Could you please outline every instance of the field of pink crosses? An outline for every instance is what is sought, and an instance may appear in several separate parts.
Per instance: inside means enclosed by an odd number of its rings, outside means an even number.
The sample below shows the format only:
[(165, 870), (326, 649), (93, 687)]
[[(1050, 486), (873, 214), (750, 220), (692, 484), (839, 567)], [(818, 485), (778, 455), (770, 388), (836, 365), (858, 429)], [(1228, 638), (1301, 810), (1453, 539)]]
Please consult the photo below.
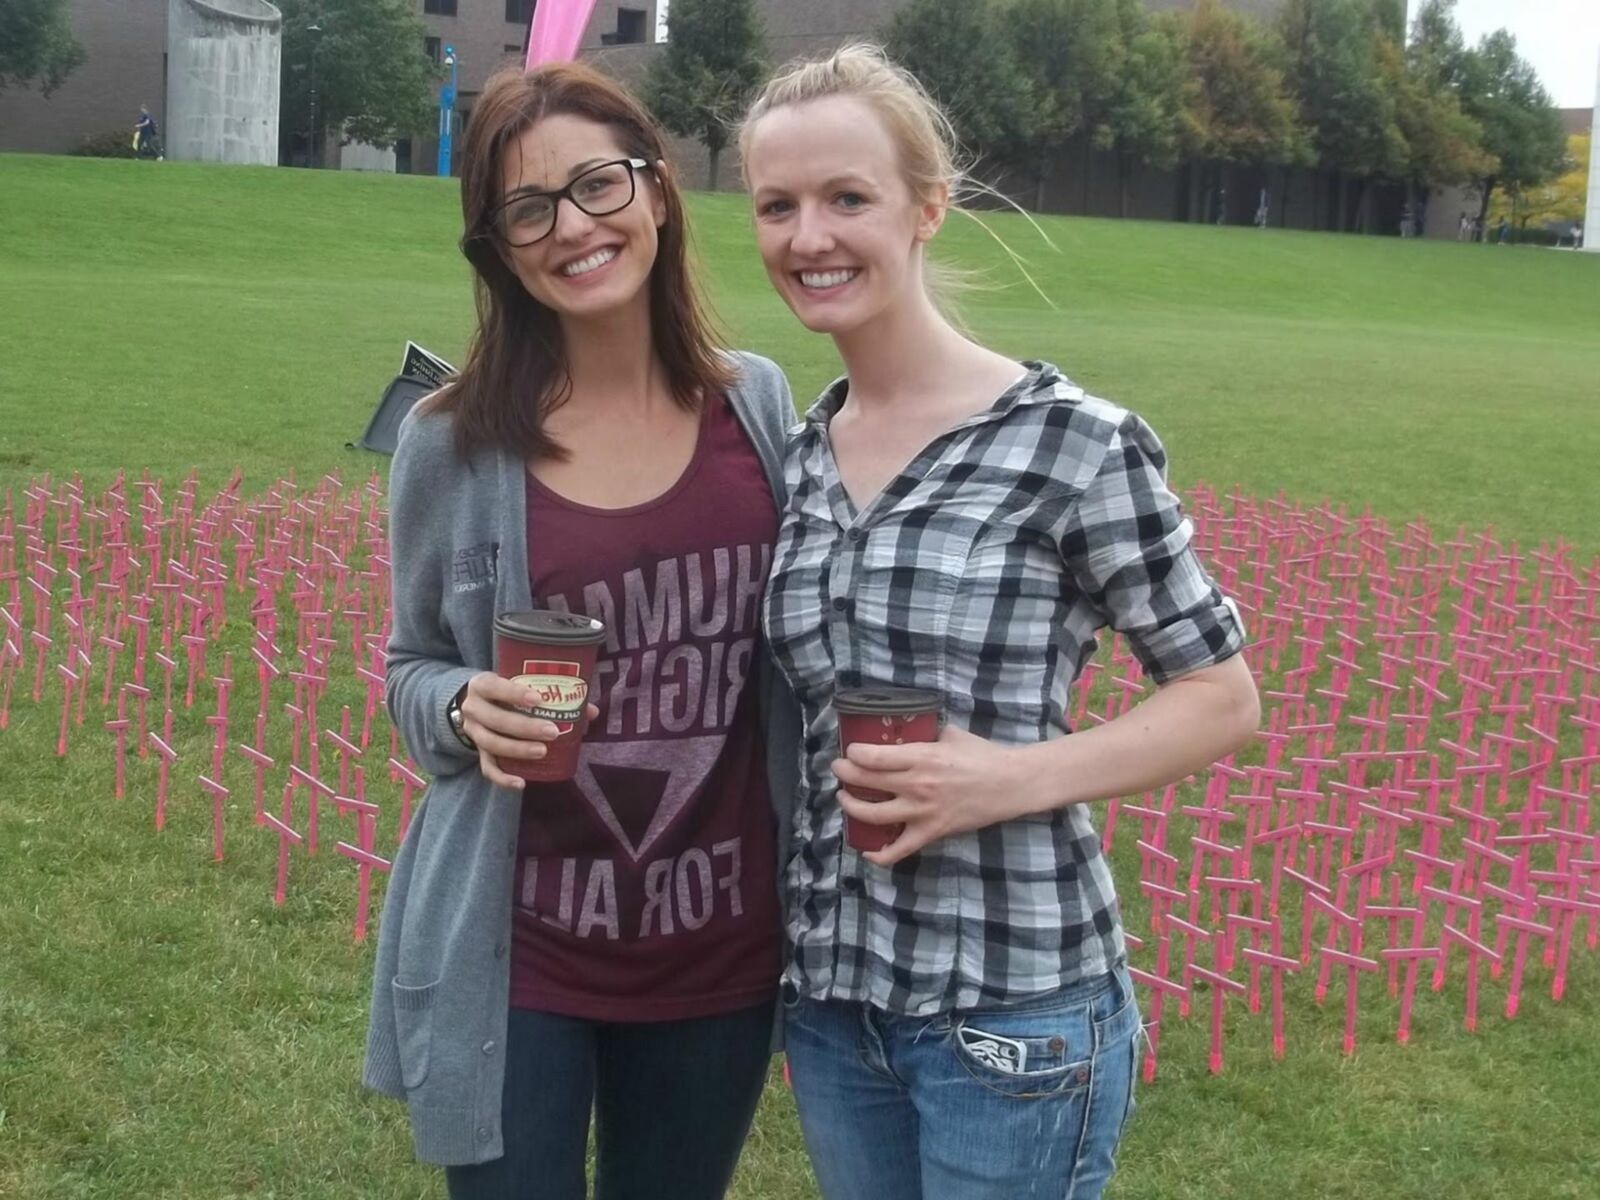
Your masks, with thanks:
[[(1340, 1007), (1346, 1056), (1378, 1028), (1405, 1044), (1414, 1014), (1454, 979), (1463, 984), (1458, 1016), (1466, 1030), (1492, 1038), (1500, 1022), (1564, 1000), (1570, 978), (1594, 985), (1593, 957), (1600, 944), (1600, 825), (1589, 813), (1600, 770), (1600, 559), (1580, 561), (1566, 545), (1521, 548), (1482, 532), (1391, 526), (1369, 515), (1216, 492), (1201, 484), (1187, 498), (1199, 549), (1247, 618), (1249, 662), (1267, 687), (1258, 743), (1186, 785), (1110, 803), (1103, 817), (1103, 840), (1135, 882), (1124, 895), (1150, 1037), (1144, 1081), (1159, 1079), (1163, 1029), (1177, 1019), (1208, 1022), (1207, 1069), (1225, 1071), (1230, 1004), (1261, 1018), (1233, 1025), (1233, 1038), (1270, 1038), (1274, 1056), (1297, 1052), (1292, 1025), (1306, 1003)], [(382, 707), (389, 582), (381, 482), (283, 482), (251, 497), (235, 481), (216, 493), (144, 476), (91, 495), (79, 481), (35, 480), (0, 509), (0, 728), (49, 704), (57, 755), (114, 755), (114, 797), (144, 811), (159, 834), (172, 804), (209, 810), (214, 860), (224, 862), (229, 836), (277, 839), (277, 872), (262, 884), (283, 905), (302, 859), (331, 851), (350, 862), (352, 938), (366, 938), (373, 893), (426, 785)], [(1150, 690), (1136, 661), (1113, 641), (1076, 687), (1075, 725), (1110, 719)]]

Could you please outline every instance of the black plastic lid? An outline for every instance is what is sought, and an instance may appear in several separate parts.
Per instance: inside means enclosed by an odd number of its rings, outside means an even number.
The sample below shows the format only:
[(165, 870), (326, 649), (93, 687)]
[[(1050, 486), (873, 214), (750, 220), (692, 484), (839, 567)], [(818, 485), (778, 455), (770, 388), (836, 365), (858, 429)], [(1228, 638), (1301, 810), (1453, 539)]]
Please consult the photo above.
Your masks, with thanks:
[(878, 715), (907, 715), (942, 709), (943, 699), (939, 693), (929, 690), (892, 687), (863, 687), (839, 690), (835, 695), (834, 706), (839, 713)]
[(605, 640), (606, 632), (603, 622), (585, 616), (548, 610), (533, 610), (500, 614), (494, 621), (495, 633), (530, 642), (579, 645), (598, 643)]

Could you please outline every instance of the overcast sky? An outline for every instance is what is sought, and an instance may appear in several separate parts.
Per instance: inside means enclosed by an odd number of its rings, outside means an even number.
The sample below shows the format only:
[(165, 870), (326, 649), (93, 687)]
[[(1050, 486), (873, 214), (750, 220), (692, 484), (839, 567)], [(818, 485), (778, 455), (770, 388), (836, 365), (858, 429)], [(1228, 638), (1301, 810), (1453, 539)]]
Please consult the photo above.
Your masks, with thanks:
[[(1592, 108), (1596, 100), (1597, 67), (1600, 63), (1600, 0), (1457, 0), (1456, 17), (1468, 44), (1475, 44), (1481, 36), (1503, 27), (1516, 37), (1519, 53), (1533, 65), (1556, 105), (1563, 108)], [(1410, 9), (1415, 13), (1419, 0), (1411, 0)]]

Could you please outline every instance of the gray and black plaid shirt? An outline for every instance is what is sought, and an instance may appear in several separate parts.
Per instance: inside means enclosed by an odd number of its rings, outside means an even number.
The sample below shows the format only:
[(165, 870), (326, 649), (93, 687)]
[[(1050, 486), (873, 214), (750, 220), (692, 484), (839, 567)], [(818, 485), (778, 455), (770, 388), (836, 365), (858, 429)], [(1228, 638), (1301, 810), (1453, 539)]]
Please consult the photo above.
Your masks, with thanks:
[(1027, 373), (989, 408), (935, 440), (858, 515), (840, 481), (825, 433), (847, 392), (844, 379), (825, 390), (790, 445), (786, 469), (789, 497), (777, 544), (765, 613), (768, 642), (804, 707), (802, 789), (787, 877), (793, 957), (784, 977), (806, 997), (864, 1002), (893, 1013), (916, 1016), (1017, 1000), (1104, 973), (1125, 953), (1117, 901), (1088, 805), (1075, 805), (944, 839), (888, 870), (845, 848), (831, 762), (839, 753), (834, 688), (874, 684), (936, 689), (950, 722), (996, 742), (1025, 745), (1064, 734), (1068, 691), (1108, 623), (1123, 632), (1148, 673), (1159, 682), (1230, 657), (1244, 640), (1236, 609), (1218, 590), (1190, 548), (1191, 526), (1165, 482), (1165, 453), (1151, 429), (1137, 416), (1085, 393), (1048, 364), (1027, 363)]

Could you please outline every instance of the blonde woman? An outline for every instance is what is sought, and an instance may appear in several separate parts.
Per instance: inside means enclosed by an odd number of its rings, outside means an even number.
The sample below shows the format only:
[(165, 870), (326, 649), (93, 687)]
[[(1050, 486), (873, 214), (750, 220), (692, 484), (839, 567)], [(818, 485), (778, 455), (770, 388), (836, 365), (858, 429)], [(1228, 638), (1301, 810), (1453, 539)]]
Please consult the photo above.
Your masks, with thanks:
[[(1166, 455), (1152, 430), (1133, 413), (1085, 393), (1049, 362), (1015, 360), (976, 344), (949, 322), (930, 293), (926, 251), (949, 213), (959, 180), (948, 122), (914, 79), (869, 47), (850, 47), (774, 78), (751, 109), (741, 136), (758, 246), (773, 285), (807, 329), (832, 336), (847, 370), (812, 406), (786, 457), (787, 498), (764, 612), (768, 641), (804, 712), (802, 783), (785, 880), (789, 955), (784, 977), (788, 1053), (807, 1146), (826, 1200), (1007, 1200), (1099, 1196), (1131, 1106), (1141, 1037), (1113, 884), (1089, 813), (1095, 801), (1162, 787), (1244, 743), (1259, 720), (1255, 685), (1240, 656), (1240, 621), (1190, 549), (1190, 526), (1165, 481)], [(840, 758), (834, 690), (869, 685), (923, 688), (941, 695), (946, 726), (935, 744), (855, 747)], [(1106, 624), (1120, 630), (1160, 688), (1126, 716), (1067, 737), (1066, 696)], [(904, 829), (884, 850), (858, 854), (842, 838), (842, 818)], [(874, 804), (858, 798), (868, 788), (894, 797)]]

